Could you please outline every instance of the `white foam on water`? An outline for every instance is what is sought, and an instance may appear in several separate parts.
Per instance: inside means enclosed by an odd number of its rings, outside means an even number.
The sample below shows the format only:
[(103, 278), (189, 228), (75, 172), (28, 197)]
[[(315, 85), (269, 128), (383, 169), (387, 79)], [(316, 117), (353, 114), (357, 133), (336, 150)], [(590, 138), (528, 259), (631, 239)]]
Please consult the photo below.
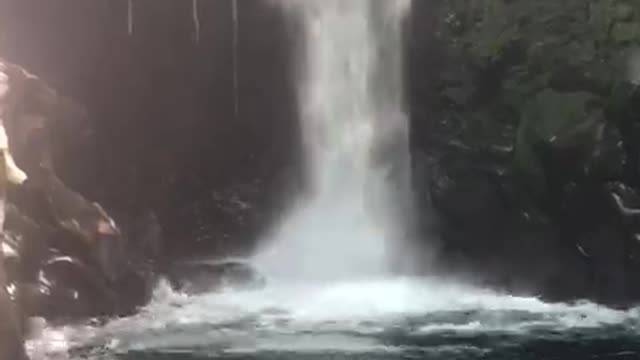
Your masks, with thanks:
[[(78, 326), (46, 329), (40, 338), (28, 343), (33, 359), (65, 359), (67, 349), (82, 346), (102, 346), (113, 352), (153, 350), (166, 351), (216, 351), (222, 353), (239, 353), (269, 351), (310, 352), (327, 350), (349, 352), (398, 351), (403, 349), (382, 345), (377, 337), (390, 329), (401, 327), (413, 335), (426, 336), (449, 332), (473, 334), (499, 332), (525, 336), (530, 332), (540, 329), (557, 330), (596, 329), (609, 325), (624, 324), (634, 331), (638, 331), (638, 310), (624, 311), (613, 310), (590, 303), (570, 304), (549, 304), (535, 298), (511, 296), (434, 279), (383, 279), (357, 282), (344, 282), (321, 285), (298, 285), (275, 284), (262, 290), (213, 293), (197, 296), (189, 296), (174, 292), (165, 284), (158, 287), (154, 301), (135, 316), (116, 320), (102, 327)], [(407, 326), (408, 319), (416, 324)]]

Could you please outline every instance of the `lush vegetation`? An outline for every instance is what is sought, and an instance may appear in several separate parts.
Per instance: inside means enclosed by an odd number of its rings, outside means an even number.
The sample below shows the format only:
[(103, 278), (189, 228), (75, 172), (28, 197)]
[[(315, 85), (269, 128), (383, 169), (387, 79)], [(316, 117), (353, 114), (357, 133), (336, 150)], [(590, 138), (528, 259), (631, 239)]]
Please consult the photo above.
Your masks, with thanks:
[[(621, 137), (620, 131), (634, 114), (630, 107), (640, 76), (640, 2), (630, 0), (566, 1), (494, 0), (452, 0), (444, 3), (441, 18), (445, 19), (441, 33), (455, 53), (464, 60), (464, 70), (471, 76), (456, 74), (442, 80), (440, 91), (442, 103), (448, 109), (450, 118), (460, 122), (460, 137), (466, 145), (489, 148), (501, 143), (514, 162), (515, 168), (525, 174), (536, 189), (545, 189), (545, 172), (540, 158), (545, 150), (572, 149), (579, 155), (572, 160), (580, 162), (574, 167), (592, 172), (603, 167), (598, 156), (610, 155), (601, 161), (615, 161), (617, 141), (609, 141), (610, 148), (601, 149), (597, 146), (612, 137)], [(604, 169), (610, 172), (620, 169)]]

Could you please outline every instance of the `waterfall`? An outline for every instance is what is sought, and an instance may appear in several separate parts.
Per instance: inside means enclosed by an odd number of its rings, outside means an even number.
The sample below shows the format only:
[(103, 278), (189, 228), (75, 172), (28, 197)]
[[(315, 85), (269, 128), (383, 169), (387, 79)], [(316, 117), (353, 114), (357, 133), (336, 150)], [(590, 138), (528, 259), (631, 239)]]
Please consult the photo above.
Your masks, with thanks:
[(284, 219), (270, 235), (268, 245), (255, 260), (262, 270), (273, 277), (309, 280), (380, 276), (388, 273), (390, 248), (408, 226), (403, 220), (408, 199), (410, 173), (408, 142), (408, 126), (403, 104), (402, 61), (402, 18), (410, 6), (410, 0), (325, 0), (319, 1), (285, 0), (283, 4), (288, 13), (303, 23), (302, 37), (298, 55), (300, 72), (298, 95), (308, 188)]

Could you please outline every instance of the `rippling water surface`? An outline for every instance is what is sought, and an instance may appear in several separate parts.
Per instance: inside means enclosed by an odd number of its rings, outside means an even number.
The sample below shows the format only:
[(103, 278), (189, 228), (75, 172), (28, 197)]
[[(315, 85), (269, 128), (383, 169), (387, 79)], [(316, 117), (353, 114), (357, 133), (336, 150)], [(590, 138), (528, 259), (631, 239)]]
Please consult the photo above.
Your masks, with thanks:
[(159, 286), (153, 302), (136, 316), (113, 321), (101, 327), (83, 325), (46, 329), (40, 338), (30, 341), (28, 346), (34, 359), (314, 359), (640, 359), (640, 316), (637, 310), (623, 312), (600, 307), (591, 303), (568, 304), (547, 304), (534, 298), (515, 297), (429, 279), (393, 279), (308, 285), (304, 284), (272, 284), (268, 288), (254, 291), (213, 293), (199, 296), (188, 296), (172, 292), (166, 285)]

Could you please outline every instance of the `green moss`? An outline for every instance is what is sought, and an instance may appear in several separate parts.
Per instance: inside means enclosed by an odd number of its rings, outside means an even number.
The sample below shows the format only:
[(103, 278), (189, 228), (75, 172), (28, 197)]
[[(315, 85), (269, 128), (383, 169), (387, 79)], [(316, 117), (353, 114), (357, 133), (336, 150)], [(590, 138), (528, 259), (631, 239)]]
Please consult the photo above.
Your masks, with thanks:
[[(445, 2), (442, 18), (449, 18), (439, 31), (449, 40), (452, 52), (458, 54), (477, 74), (464, 87), (443, 86), (441, 95), (457, 105), (456, 110), (463, 121), (459, 138), (466, 145), (491, 142), (500, 137), (502, 142), (508, 135), (514, 149), (511, 160), (514, 168), (536, 187), (542, 189), (546, 180), (538, 150), (545, 147), (550, 149), (569, 148), (588, 154), (596, 145), (596, 135), (606, 121), (603, 114), (605, 106), (614, 102), (613, 91), (619, 83), (630, 82), (630, 58), (640, 45), (640, 0), (599, 0), (595, 1), (573, 0), (454, 0)], [(492, 87), (485, 91), (487, 83), (498, 83), (498, 88)], [(498, 78), (487, 82), (487, 73)], [(505, 130), (510, 127), (518, 129), (513, 134)], [(463, 89), (475, 89), (471, 93)]]

